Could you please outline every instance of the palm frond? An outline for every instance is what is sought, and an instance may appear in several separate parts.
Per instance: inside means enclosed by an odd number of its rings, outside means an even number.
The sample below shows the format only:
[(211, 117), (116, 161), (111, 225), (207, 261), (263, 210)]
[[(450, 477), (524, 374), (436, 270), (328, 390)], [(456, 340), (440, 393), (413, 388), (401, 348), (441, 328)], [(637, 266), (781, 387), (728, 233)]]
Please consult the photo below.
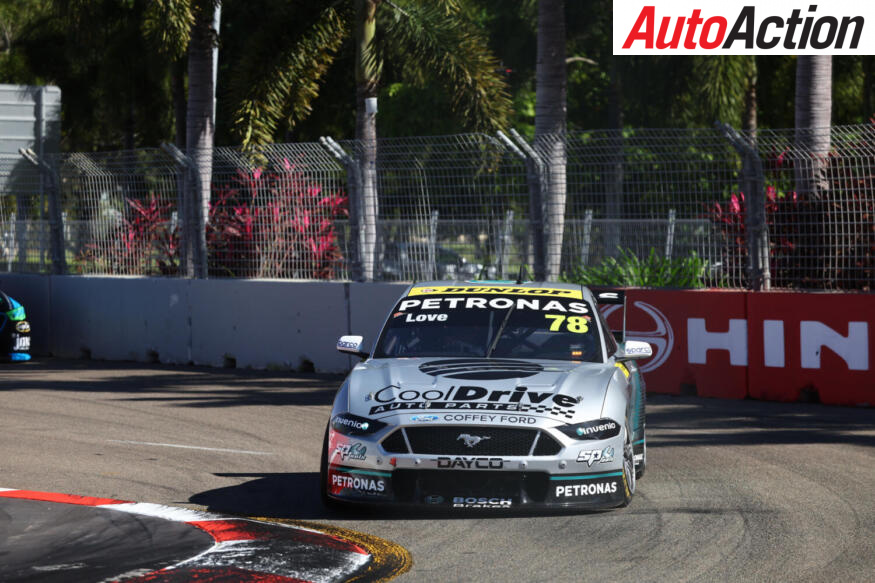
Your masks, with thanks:
[[(231, 101), (235, 104), (233, 116), (233, 132), (246, 148), (272, 141), (280, 120), (285, 117), (291, 126), (310, 115), (312, 102), (318, 95), (321, 80), (332, 63), (343, 40), (349, 33), (347, 25), (349, 15), (343, 14), (333, 5), (318, 12), (314, 22), (306, 27), (300, 35), (289, 34), (287, 24), (283, 22), (263, 32), (265, 36), (253, 40), (239, 61), (247, 66), (236, 68), (238, 73), (231, 82), (230, 93)], [(271, 38), (271, 42), (264, 42), (267, 37)]]
[(159, 50), (169, 55), (173, 58), (177, 58), (185, 54), (189, 43), (191, 30), (195, 20), (195, 3), (191, 0), (152, 0), (146, 10), (143, 25), (143, 32), (147, 39), (155, 43)]
[(411, 76), (435, 77), (445, 82), (451, 90), (454, 109), (465, 117), (474, 130), (489, 131), (506, 128), (512, 111), (512, 104), (505, 81), (500, 75), (498, 62), (488, 49), (486, 41), (471, 24), (457, 15), (448, 18), (444, 11), (447, 4), (423, 2), (413, 3), (404, 3), (403, 13), (394, 11), (383, 22), (383, 39), (398, 60), (409, 64), (405, 69)]

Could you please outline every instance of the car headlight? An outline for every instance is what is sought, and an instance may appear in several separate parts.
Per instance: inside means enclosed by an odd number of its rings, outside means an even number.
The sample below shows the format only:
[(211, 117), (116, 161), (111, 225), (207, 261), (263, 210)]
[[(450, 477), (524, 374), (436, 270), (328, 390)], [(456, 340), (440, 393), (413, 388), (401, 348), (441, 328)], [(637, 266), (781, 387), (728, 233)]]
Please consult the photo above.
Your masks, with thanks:
[(621, 425), (617, 422), (608, 418), (604, 418), (575, 424), (557, 427), (558, 430), (570, 437), (577, 440), (600, 440), (610, 438), (619, 434)]
[(387, 426), (384, 422), (374, 420), (348, 413), (342, 413), (334, 417), (331, 422), (331, 425), (334, 430), (345, 435), (365, 435), (375, 433)]

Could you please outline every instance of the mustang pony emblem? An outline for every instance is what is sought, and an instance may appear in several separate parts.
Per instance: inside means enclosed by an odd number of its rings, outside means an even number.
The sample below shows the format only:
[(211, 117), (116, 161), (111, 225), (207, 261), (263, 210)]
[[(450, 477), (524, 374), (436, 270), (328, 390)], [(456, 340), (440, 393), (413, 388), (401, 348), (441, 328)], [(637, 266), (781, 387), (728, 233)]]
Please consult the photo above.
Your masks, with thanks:
[(456, 440), (462, 439), (464, 443), (467, 447), (472, 448), (479, 443), (484, 440), (492, 438), (489, 436), (477, 436), (464, 433), (458, 436)]

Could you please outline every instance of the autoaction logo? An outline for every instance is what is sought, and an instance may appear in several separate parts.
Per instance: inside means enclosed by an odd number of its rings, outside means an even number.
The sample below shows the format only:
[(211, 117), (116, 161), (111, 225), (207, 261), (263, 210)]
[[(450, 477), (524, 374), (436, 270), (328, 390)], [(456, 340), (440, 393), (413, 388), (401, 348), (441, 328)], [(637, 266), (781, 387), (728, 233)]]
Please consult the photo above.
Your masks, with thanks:
[(657, 1), (613, 0), (613, 54), (620, 55), (686, 54), (740, 55), (751, 54), (785, 55), (790, 54), (873, 54), (875, 50), (875, 33), (869, 31), (873, 24), (866, 25), (875, 19), (875, 3), (844, 0), (833, 0), (828, 3), (801, 2), (794, 0), (726, 0), (719, 2), (705, 2), (701, 0), (663, 0)]

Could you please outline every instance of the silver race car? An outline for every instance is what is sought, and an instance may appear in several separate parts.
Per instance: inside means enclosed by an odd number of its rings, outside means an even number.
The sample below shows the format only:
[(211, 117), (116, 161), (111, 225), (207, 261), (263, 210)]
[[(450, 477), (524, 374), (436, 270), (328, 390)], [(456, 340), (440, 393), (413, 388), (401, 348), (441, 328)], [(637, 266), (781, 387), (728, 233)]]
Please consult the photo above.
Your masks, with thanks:
[(365, 359), (354, 367), (337, 393), (323, 443), (320, 484), (325, 503), (407, 504), (452, 509), (501, 509), (551, 507), (605, 508), (628, 505), (646, 465), (645, 416), (645, 385), (635, 360), (650, 357), (652, 348), (646, 342), (626, 341), (618, 344), (597, 307), (599, 303), (625, 304), (622, 291), (595, 292), (572, 283), (440, 282), (412, 284), (395, 305), (370, 353), (363, 350), (362, 336), (343, 336), (336, 348)]

